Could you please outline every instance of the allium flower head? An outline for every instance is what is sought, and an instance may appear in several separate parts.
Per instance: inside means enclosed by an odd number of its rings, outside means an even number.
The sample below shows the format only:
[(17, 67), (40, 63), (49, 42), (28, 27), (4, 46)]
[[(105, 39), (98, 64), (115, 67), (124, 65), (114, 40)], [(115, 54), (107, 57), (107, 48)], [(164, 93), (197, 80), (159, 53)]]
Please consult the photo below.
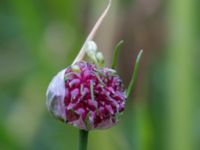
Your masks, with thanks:
[(105, 67), (99, 68), (95, 65), (84, 61), (81, 61), (76, 63), (65, 69), (56, 75), (50, 84), (47, 93), (48, 100), (47, 103), (49, 110), (54, 116), (60, 119), (65, 122), (81, 129), (89, 130), (94, 129), (101, 129), (108, 128), (112, 126), (118, 122), (118, 118), (123, 111), (124, 111), (124, 107), (126, 98), (121, 79), (117, 74), (115, 70)]
[(73, 62), (70, 66), (64, 69), (57, 74), (50, 83), (46, 93), (47, 99), (46, 103), (49, 111), (57, 118), (65, 123), (70, 124), (80, 129), (86, 130), (99, 129), (104, 129), (109, 128), (116, 124), (119, 120), (119, 116), (123, 113), (126, 99), (129, 96), (134, 84), (137, 77), (138, 67), (139, 61), (142, 54), (142, 49), (137, 57), (134, 69), (132, 78), (130, 82), (126, 91), (126, 93), (123, 87), (122, 81), (117, 73), (114, 69), (116, 66), (117, 58), (120, 45), (124, 42), (120, 41), (115, 48), (114, 51), (111, 68), (105, 66), (104, 58), (102, 52), (97, 50), (99, 49), (96, 44), (93, 40), (95, 34), (105, 17), (109, 9), (111, 4), (111, 0), (109, 0), (109, 4), (100, 17), (96, 23), (76, 57)]

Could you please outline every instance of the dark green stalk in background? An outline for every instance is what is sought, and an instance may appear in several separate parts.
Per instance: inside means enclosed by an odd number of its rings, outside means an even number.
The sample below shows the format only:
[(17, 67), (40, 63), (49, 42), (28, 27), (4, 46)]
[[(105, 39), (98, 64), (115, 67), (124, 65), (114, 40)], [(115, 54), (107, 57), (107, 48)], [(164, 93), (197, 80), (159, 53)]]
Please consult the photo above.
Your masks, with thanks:
[(194, 94), (193, 92), (195, 88), (194, 85), (194, 76), (193, 72), (192, 67), (195, 66), (194, 59), (195, 50), (194, 43), (195, 39), (194, 38), (194, 18), (195, 10), (194, 12), (195, 0), (171, 0), (169, 4), (168, 14), (169, 18), (169, 42), (168, 73), (168, 99), (167, 103), (168, 109), (168, 115), (169, 117), (166, 125), (168, 128), (166, 145), (168, 150), (194, 150), (193, 144), (194, 140), (192, 131), (194, 127), (192, 123), (193, 123), (193, 113), (192, 113), (194, 101)]

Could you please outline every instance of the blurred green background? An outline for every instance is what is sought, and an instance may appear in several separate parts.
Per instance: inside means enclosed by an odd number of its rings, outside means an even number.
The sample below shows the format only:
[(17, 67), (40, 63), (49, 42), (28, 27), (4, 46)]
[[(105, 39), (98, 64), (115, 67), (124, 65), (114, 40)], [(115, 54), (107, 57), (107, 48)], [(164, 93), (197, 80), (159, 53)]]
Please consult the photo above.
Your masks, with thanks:
[[(89, 137), (89, 150), (200, 150), (200, 60), (200, 0), (113, 0), (112, 6), (108, 16), (98, 32), (95, 40), (105, 56), (107, 64), (110, 65), (111, 56), (114, 45), (122, 39), (125, 41), (121, 51), (117, 67), (126, 87), (130, 79), (135, 59), (140, 48), (145, 49), (142, 58), (137, 83), (131, 98), (127, 101), (126, 110), (118, 125), (108, 130), (100, 131), (91, 131)], [(107, 4), (107, 0), (13, 0), (1, 0), (0, 3), (0, 150), (74, 150), (77, 146), (77, 129), (59, 122), (53, 118), (47, 111), (45, 104), (45, 93), (49, 82), (56, 73), (63, 68), (69, 65), (75, 57), (77, 53), (95, 22)]]

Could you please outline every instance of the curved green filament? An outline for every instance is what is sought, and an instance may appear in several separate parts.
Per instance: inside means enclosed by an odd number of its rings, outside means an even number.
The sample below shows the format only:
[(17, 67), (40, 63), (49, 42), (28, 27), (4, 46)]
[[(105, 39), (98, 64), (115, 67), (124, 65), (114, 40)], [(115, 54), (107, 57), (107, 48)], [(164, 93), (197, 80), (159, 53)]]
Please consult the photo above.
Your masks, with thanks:
[(94, 87), (92, 79), (90, 82), (90, 92), (92, 101), (96, 100), (94, 98)]
[(111, 68), (114, 69), (115, 69), (118, 55), (120, 48), (124, 41), (122, 40), (115, 46), (113, 55), (112, 59), (112, 63)]
[(132, 77), (130, 82), (126, 93), (128, 99), (128, 97), (129, 97), (132, 90), (134, 86), (136, 79), (137, 81), (138, 71), (140, 61), (143, 51), (144, 50), (140, 50), (139, 54), (137, 56), (136, 62), (135, 63), (133, 72)]

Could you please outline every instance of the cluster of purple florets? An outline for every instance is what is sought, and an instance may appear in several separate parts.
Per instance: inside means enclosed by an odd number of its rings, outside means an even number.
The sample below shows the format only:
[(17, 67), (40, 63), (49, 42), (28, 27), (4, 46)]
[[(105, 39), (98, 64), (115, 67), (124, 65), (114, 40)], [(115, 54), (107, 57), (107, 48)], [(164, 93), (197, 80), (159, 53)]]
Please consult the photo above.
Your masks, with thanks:
[[(108, 128), (117, 123), (118, 121), (118, 116), (123, 112), (126, 98), (123, 88), (122, 82), (120, 78), (113, 69), (105, 67), (99, 69), (93, 64), (88, 63), (84, 61), (75, 63), (73, 66), (66, 68), (64, 76), (65, 88), (64, 104), (65, 118), (64, 120), (68, 123), (73, 125), (79, 128), (88, 130), (97, 128), (101, 129), (102, 128)], [(74, 66), (79, 69), (74, 70), (73, 68)]]
[(49, 85), (47, 92), (47, 106), (49, 111), (57, 118), (61, 120), (66, 123), (70, 124), (78, 128), (86, 130), (97, 129), (103, 129), (108, 128), (112, 126), (118, 122), (118, 117), (123, 113), (124, 109), (126, 98), (125, 92), (123, 88), (122, 82), (120, 78), (117, 74), (115, 70), (105, 67), (99, 68), (95, 65), (84, 61), (80, 61), (64, 69), (57, 74), (53, 79)]

